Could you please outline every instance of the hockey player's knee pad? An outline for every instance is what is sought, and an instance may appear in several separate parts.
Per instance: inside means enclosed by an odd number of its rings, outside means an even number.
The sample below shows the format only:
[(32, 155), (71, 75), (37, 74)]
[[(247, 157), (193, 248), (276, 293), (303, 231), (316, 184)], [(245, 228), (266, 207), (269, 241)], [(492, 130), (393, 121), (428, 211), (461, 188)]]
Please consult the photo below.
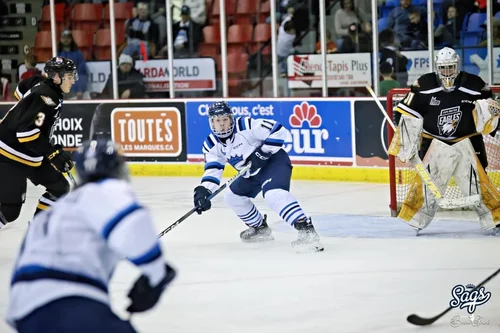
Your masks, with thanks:
[(230, 188), (228, 188), (225, 192), (224, 196), (224, 200), (227, 205), (231, 207), (240, 206), (246, 204), (250, 199), (246, 197), (238, 195), (233, 192), (232, 192)]
[(289, 191), (282, 189), (270, 189), (265, 194), (265, 200), (267, 205), (276, 212), (280, 212), (287, 205), (297, 200), (293, 197), (292, 197)]
[(23, 204), (0, 204), (0, 211), (5, 218), (9, 223), (15, 221), (19, 216), (21, 211), (22, 205)]

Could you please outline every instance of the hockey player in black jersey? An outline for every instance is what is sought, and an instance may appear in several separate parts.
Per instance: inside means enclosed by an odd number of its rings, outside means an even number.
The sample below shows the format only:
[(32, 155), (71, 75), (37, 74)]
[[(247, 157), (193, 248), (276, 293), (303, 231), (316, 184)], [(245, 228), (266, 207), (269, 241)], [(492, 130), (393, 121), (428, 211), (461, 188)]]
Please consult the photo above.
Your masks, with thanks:
[(0, 122), (0, 216), (1, 226), (17, 219), (26, 198), (27, 178), (35, 185), (41, 185), (45, 187), (46, 191), (39, 200), (36, 212), (47, 209), (55, 200), (68, 192), (70, 187), (63, 173), (68, 172), (73, 166), (70, 154), (64, 151), (60, 145), (52, 145), (50, 140), (55, 123), (59, 119), (63, 101), (63, 93), (69, 93), (78, 76), (74, 62), (69, 59), (61, 57), (54, 57), (47, 62), (44, 69), (46, 77), (40, 79), (24, 92), (22, 97), (8, 112)]
[[(482, 99), (492, 98), (492, 93), (488, 86), (479, 76), (462, 71), (459, 71), (460, 59), (456, 52), (450, 48), (443, 48), (436, 57), (437, 73), (429, 73), (422, 76), (411, 86), (411, 90), (403, 100), (397, 105), (396, 109), (399, 113), (423, 119), (423, 140), (420, 154), (422, 159), (425, 154), (433, 138), (450, 143), (457, 142), (465, 138), (470, 138), (483, 167), (486, 168), (487, 162), (483, 137), (476, 130), (472, 112), (475, 108), (474, 101)], [(440, 60), (445, 65), (439, 66)]]
[[(483, 228), (490, 229), (500, 224), (500, 202), (494, 200), (497, 190), (484, 170), (488, 164), (483, 135), (495, 135), (498, 124), (498, 103), (492, 99), (492, 92), (486, 83), (478, 76), (460, 70), (460, 57), (452, 48), (442, 48), (435, 57), (436, 71), (422, 76), (411, 86), (411, 90), (396, 107), (396, 119), (399, 125), (389, 153), (405, 161), (417, 152), (441, 193), (445, 193), (449, 181), (453, 176), (464, 197), (478, 198), (474, 204)], [(438, 207), (438, 202), (417, 175), (414, 180), (398, 216), (418, 230), (425, 228), (431, 221)]]

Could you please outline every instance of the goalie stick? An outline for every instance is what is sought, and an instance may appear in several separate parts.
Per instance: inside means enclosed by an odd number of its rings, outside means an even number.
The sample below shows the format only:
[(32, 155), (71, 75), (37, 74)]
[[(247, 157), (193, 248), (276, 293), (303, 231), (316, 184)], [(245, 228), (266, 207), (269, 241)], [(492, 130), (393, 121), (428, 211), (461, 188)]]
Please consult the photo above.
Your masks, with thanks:
[[(250, 164), (246, 166), (240, 171), (240, 172), (231, 178), (214, 192), (210, 195), (208, 199), (211, 200), (226, 188), (229, 186), (237, 179), (245, 173), (250, 169)], [(196, 211), (198, 207), (194, 207), (175, 222), (161, 232), (158, 236), (158, 239), (162, 237), (167, 233), (178, 225), (185, 220), (190, 216)]]
[[(446, 310), (439, 314), (433, 317), (429, 318), (424, 318), (419, 316), (415, 314), (412, 314), (407, 317), (407, 321), (412, 324), (414, 325), (421, 326), (425, 326), (433, 324), (436, 321), (442, 317), (447, 313), (453, 309), (453, 307), (449, 306)], [(500, 269), (499, 269), (491, 275), (486, 279), (474, 288), (471, 292), (477, 290), (492, 279), (497, 275), (500, 273)]]

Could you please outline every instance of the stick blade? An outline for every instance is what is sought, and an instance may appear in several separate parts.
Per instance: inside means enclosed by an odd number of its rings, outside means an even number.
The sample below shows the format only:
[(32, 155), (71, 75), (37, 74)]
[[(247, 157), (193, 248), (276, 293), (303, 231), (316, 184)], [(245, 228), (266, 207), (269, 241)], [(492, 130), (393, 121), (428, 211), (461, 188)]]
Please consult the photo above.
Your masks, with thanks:
[(414, 314), (407, 316), (407, 321), (412, 324), (418, 326), (425, 326), (430, 325), (436, 321), (436, 318), (423, 318), (415, 314)]

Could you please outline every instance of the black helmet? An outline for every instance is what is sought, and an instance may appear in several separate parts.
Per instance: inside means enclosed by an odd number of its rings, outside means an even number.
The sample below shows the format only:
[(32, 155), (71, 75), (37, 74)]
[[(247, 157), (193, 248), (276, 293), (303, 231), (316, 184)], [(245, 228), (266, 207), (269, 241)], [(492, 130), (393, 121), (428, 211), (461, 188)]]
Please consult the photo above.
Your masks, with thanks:
[(49, 78), (54, 78), (55, 74), (59, 74), (60, 77), (63, 78), (65, 73), (69, 73), (74, 75), (75, 81), (78, 80), (78, 75), (75, 63), (71, 59), (63, 57), (54, 57), (46, 62), (44, 70), (48, 75)]

